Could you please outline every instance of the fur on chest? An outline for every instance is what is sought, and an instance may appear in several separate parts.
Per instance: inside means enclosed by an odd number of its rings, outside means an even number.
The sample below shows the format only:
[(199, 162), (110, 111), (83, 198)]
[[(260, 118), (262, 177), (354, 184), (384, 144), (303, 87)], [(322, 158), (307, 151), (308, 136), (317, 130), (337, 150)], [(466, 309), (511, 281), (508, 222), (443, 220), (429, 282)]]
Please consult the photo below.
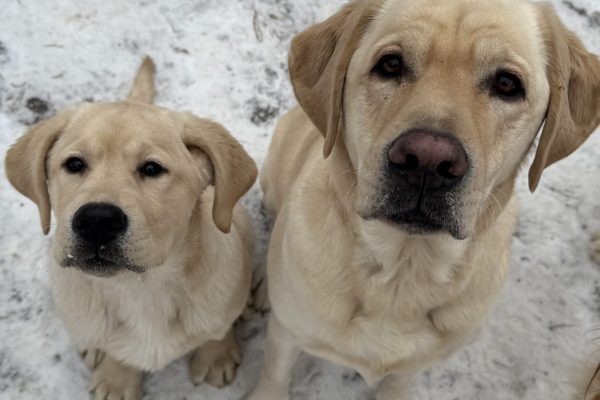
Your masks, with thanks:
[[(275, 298), (294, 296), (282, 302), (288, 305), (294, 304), (293, 319), (282, 314), (282, 321), (307, 351), (316, 355), (356, 369), (372, 383), (393, 371), (425, 363), (451, 351), (457, 344), (457, 339), (463, 332), (454, 333), (441, 331), (430, 317), (430, 311), (454, 301), (468, 280), (468, 266), (464, 266), (465, 244), (443, 238), (417, 241), (385, 230), (373, 230), (337, 249), (351, 249), (344, 254), (329, 258), (340, 262), (320, 265), (321, 269), (306, 267), (307, 257), (296, 259), (305, 266), (285, 268), (290, 272), (283, 272), (285, 285), (288, 289), (281, 292), (275, 288)], [(312, 274), (306, 274), (307, 268)]]
[(80, 349), (98, 348), (107, 352), (117, 359), (144, 370), (157, 370), (207, 341), (224, 336), (232, 321), (213, 317), (214, 312), (224, 311), (211, 309), (211, 303), (204, 297), (202, 289), (180, 284), (186, 281), (173, 275), (137, 277), (130, 279), (99, 281), (82, 276), (80, 272), (56, 267), (52, 272), (53, 290), (58, 311), (70, 335)]

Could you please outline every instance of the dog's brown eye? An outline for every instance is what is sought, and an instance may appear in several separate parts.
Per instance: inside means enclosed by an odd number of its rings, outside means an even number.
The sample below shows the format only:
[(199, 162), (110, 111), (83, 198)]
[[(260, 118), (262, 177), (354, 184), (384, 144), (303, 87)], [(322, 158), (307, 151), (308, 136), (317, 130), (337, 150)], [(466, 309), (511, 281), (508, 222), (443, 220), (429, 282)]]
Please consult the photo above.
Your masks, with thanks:
[(67, 171), (74, 174), (80, 173), (84, 172), (86, 168), (86, 164), (85, 163), (82, 159), (76, 157), (72, 157), (68, 159), (67, 160), (64, 165)]
[(155, 162), (148, 162), (146, 163), (140, 167), (139, 171), (142, 176), (149, 177), (156, 177), (163, 174), (163, 173), (167, 171), (159, 164)]
[(404, 75), (406, 69), (402, 56), (395, 54), (389, 54), (382, 57), (379, 61), (375, 67), (373, 71), (374, 72), (381, 77), (387, 79), (396, 78)]
[(521, 80), (515, 75), (508, 72), (499, 72), (495, 77), (492, 86), (492, 94), (507, 100), (516, 100), (521, 99), (525, 97), (525, 92)]

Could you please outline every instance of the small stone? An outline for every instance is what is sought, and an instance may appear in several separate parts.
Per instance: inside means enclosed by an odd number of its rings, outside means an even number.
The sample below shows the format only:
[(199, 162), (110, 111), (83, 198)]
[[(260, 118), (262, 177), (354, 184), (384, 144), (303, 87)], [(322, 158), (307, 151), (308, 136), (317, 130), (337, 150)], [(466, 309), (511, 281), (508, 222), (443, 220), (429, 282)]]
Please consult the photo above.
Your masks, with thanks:
[(268, 105), (267, 106), (255, 105), (252, 113), (251, 120), (254, 124), (258, 125), (263, 124), (268, 122), (274, 118), (279, 114), (279, 109), (272, 107)]
[(32, 97), (27, 100), (26, 105), (28, 109), (37, 114), (45, 114), (49, 109), (48, 105), (45, 101), (41, 99), (36, 97)]

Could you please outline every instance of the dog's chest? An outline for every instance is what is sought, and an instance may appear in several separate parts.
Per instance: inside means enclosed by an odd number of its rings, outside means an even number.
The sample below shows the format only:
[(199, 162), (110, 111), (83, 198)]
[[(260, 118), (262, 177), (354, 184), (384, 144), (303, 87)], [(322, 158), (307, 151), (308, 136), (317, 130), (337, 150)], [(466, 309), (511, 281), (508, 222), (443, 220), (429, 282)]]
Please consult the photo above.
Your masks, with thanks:
[[(205, 320), (190, 318), (189, 311), (201, 309), (205, 306), (201, 297), (192, 295), (197, 292), (181, 285), (185, 281), (174, 275), (153, 276), (142, 279), (135, 278), (118, 282), (108, 280), (92, 283), (77, 271), (55, 267), (53, 274), (55, 296), (58, 310), (67, 328), (80, 348), (97, 348), (107, 351), (115, 357), (144, 370), (156, 370), (215, 336), (216, 329)], [(70, 290), (55, 290), (69, 285)]]
[(146, 369), (159, 369), (172, 360), (190, 351), (215, 335), (215, 327), (199, 319), (195, 319), (189, 315), (190, 311), (197, 312), (205, 307), (201, 298), (193, 296), (193, 292), (181, 284), (181, 279), (172, 280), (161, 278), (161, 282), (154, 287), (152, 283), (141, 289), (126, 289), (127, 293), (119, 293), (118, 302), (112, 302), (107, 298), (108, 307), (112, 308), (111, 314), (113, 329), (107, 345), (114, 349), (115, 354), (128, 354), (124, 359), (140, 365), (147, 365)]
[(453, 292), (454, 274), (452, 260), (432, 260), (413, 255), (402, 258), (394, 257), (394, 260), (402, 260), (392, 265), (383, 265), (381, 261), (374, 258), (366, 257), (359, 252), (353, 259), (351, 266), (341, 266), (334, 285), (327, 287), (321, 282), (318, 290), (311, 291), (313, 295), (307, 307), (314, 312), (303, 313), (311, 322), (296, 327), (297, 337), (309, 352), (341, 364), (355, 368), (370, 383), (374, 383), (391, 372), (405, 368), (447, 352), (447, 348), (454, 339), (450, 334), (438, 330), (428, 314), (431, 310), (447, 301)]
[(307, 348), (318, 355), (352, 367), (359, 371), (368, 382), (373, 383), (392, 372), (410, 365), (417, 358), (421, 358), (424, 354), (437, 352), (444, 344), (444, 334), (438, 331), (428, 316), (427, 309), (420, 310), (411, 300), (421, 300), (418, 295), (411, 296), (411, 290), (404, 293), (391, 293), (373, 288), (372, 292), (360, 297), (349, 297), (340, 300), (346, 303), (346, 307), (338, 307), (339, 314), (334, 318), (332, 314), (325, 320), (321, 315), (317, 315), (311, 327), (318, 327), (306, 336)]
[[(173, 330), (179, 329), (180, 323), (180, 309), (183, 305), (182, 303), (187, 300), (178, 295), (182, 290), (181, 286), (165, 281), (160, 287), (152, 284), (144, 287), (131, 287), (117, 290), (105, 297), (105, 301), (116, 326), (122, 327), (126, 326), (138, 336), (145, 335), (149, 332), (156, 336), (161, 336), (165, 339), (172, 335)], [(112, 299), (119, 299), (117, 302)]]

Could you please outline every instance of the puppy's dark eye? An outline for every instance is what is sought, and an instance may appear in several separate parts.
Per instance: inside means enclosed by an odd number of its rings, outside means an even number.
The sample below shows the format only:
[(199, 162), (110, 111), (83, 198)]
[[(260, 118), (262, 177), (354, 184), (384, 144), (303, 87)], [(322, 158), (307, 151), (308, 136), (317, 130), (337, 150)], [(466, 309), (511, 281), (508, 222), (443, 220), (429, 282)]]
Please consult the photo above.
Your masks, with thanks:
[(515, 75), (506, 71), (502, 71), (497, 73), (492, 84), (492, 95), (499, 97), (506, 100), (518, 100), (525, 97), (525, 92), (521, 80)]
[(385, 79), (389, 79), (396, 78), (403, 76), (406, 72), (406, 67), (403, 59), (401, 55), (395, 54), (389, 54), (382, 57), (372, 71), (379, 76)]
[(85, 162), (81, 159), (77, 157), (72, 157), (68, 159), (67, 160), (64, 165), (65, 169), (70, 173), (74, 174), (78, 174), (84, 172), (86, 168), (86, 166)]
[(147, 162), (139, 168), (139, 171), (142, 176), (147, 177), (157, 177), (161, 175), (167, 171), (159, 164), (155, 162)]

